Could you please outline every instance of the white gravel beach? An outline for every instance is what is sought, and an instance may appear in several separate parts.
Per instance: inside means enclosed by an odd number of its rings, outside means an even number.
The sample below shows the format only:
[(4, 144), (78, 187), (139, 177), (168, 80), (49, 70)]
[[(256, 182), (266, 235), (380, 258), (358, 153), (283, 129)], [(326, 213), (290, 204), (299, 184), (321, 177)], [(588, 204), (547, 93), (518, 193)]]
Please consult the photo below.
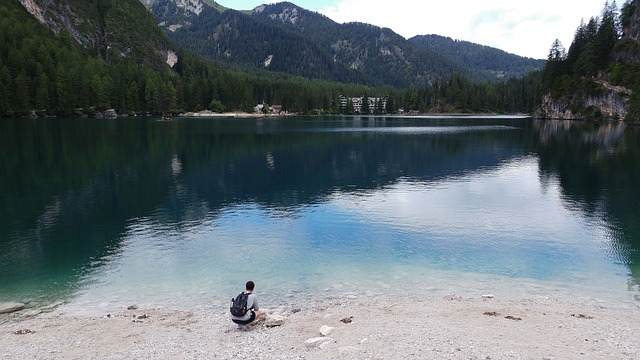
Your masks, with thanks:
[(63, 307), (31, 317), (18, 313), (0, 315), (0, 347), (3, 359), (333, 359), (640, 359), (640, 303), (619, 305), (546, 297), (526, 299), (506, 299), (491, 295), (462, 297), (454, 294), (435, 294), (427, 298), (371, 299), (334, 299), (305, 308), (297, 307), (266, 310), (270, 315), (282, 315), (285, 321), (279, 326), (269, 327), (265, 320), (243, 330), (229, 320), (228, 310), (221, 306), (195, 309), (139, 308), (124, 309), (117, 313), (78, 316), (66, 314)]

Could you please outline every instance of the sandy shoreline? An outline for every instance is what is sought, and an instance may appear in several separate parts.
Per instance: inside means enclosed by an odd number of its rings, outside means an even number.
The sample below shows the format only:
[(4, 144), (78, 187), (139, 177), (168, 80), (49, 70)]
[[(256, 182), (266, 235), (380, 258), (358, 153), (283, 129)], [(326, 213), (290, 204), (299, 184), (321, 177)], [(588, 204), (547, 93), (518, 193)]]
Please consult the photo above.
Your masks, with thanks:
[(181, 117), (202, 118), (251, 118), (255, 119), (268, 118), (277, 118), (293, 116), (298, 116), (294, 113), (280, 113), (276, 114), (270, 113), (265, 114), (261, 113), (252, 113), (236, 112), (216, 113), (209, 111), (202, 111), (198, 112), (189, 112), (180, 114)]
[[(619, 306), (550, 298), (520, 299), (484, 298), (480, 296), (465, 297), (441, 294), (421, 299), (337, 299), (308, 308), (296, 307), (268, 310), (272, 314), (284, 315), (285, 321), (281, 326), (267, 327), (264, 322), (244, 331), (230, 321), (227, 312), (222, 306), (185, 310), (162, 308), (126, 310), (113, 314), (70, 316), (57, 310), (29, 318), (0, 315), (0, 347), (5, 358), (18, 359), (90, 358), (109, 359), (147, 358), (162, 359), (208, 359), (212, 358), (269, 359), (440, 359), (640, 359), (640, 305)], [(319, 332), (322, 326), (333, 328), (325, 337)], [(321, 337), (312, 344), (305, 344), (308, 340)], [(353, 322), (340, 321), (351, 318)]]

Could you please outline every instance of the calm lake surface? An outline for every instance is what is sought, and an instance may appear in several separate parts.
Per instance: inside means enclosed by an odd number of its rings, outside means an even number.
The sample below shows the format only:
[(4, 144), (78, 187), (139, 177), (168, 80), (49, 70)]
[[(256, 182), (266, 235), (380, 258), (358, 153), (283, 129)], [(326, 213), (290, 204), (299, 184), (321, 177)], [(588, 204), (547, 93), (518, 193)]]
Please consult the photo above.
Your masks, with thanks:
[(311, 298), (317, 301), (364, 296), (396, 296), (407, 293), (495, 294), (501, 296), (571, 296), (594, 301), (633, 304), (640, 300), (640, 131), (617, 124), (591, 124), (503, 117), (435, 118), (373, 117), (304, 117), (279, 119), (179, 119), (168, 121), (146, 118), (108, 120), (88, 119), (0, 119), (0, 301), (22, 301), (38, 307), (62, 301), (78, 311), (96, 312), (123, 309), (132, 304), (144, 306), (225, 306), (249, 278), (255, 281), (264, 306), (275, 307)]

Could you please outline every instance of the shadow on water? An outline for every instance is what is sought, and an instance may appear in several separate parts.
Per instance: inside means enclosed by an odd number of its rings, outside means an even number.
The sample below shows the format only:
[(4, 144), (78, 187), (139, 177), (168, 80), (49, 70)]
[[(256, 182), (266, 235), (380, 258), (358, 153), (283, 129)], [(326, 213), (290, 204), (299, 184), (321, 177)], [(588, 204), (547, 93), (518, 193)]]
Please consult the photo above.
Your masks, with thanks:
[(0, 120), (0, 237), (0, 301), (16, 300), (43, 301), (41, 297), (66, 298), (83, 289), (83, 274), (108, 265), (122, 250), (132, 220), (144, 218), (174, 231), (183, 231), (230, 206), (250, 202), (284, 216), (295, 216), (298, 209), (323, 202), (336, 191), (360, 193), (390, 186), (402, 180), (431, 182), (494, 168), (514, 158), (538, 153), (541, 175), (558, 176), (567, 201), (581, 205), (581, 211), (599, 216), (603, 213), (617, 235), (610, 251), (630, 268), (635, 280), (640, 277), (638, 206), (638, 136), (635, 130), (608, 126), (584, 129), (584, 125), (507, 119), (310, 118), (305, 118), (266, 120), (188, 119), (166, 122), (143, 119), (91, 120), (86, 119)]
[(640, 282), (640, 217), (640, 129), (626, 126), (620, 123), (597, 124), (571, 121), (535, 121), (534, 125), (539, 141), (538, 150), (541, 176), (558, 176), (567, 207), (576, 208), (594, 219), (604, 219), (614, 235), (607, 251), (608, 255), (629, 268), (631, 276), (629, 287), (638, 290)]

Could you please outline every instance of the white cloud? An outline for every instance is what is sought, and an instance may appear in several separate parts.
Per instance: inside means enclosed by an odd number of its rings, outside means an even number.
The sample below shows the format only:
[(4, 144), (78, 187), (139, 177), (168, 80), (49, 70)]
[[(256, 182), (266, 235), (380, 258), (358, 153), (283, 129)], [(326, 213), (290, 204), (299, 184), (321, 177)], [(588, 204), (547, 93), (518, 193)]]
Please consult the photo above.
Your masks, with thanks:
[(417, 35), (436, 34), (496, 47), (515, 54), (536, 58), (546, 58), (553, 41), (557, 38), (568, 48), (581, 19), (588, 21), (589, 17), (598, 16), (604, 5), (604, 0), (540, 0), (536, 1), (492, 0), (479, 1), (473, 0), (426, 1), (402, 0), (384, 1), (380, 0), (340, 0), (334, 5), (317, 10), (340, 23), (358, 21), (389, 28), (407, 38)]

